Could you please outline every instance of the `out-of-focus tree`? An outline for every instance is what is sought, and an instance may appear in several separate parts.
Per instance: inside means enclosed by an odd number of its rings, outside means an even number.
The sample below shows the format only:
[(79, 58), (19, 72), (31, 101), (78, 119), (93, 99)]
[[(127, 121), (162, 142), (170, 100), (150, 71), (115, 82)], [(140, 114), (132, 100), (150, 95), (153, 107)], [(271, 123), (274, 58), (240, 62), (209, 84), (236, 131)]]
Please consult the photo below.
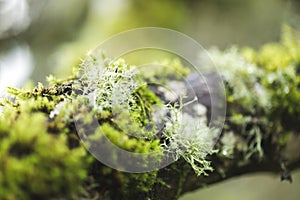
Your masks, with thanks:
[[(64, 1), (50, 0), (52, 1), (42, 0), (43, 1), (35, 0), (5, 0), (0, 3), (0, 59), (2, 62), (0, 68), (4, 72), (8, 71), (10, 67), (15, 67), (9, 65), (15, 63), (11, 61), (18, 59), (22, 60), (31, 59), (32, 62), (28, 64), (28, 67), (23, 66), (16, 67), (18, 69), (14, 73), (21, 71), (25, 72), (34, 67), (33, 76), (35, 80), (44, 81), (44, 77), (51, 72), (51, 55), (55, 53), (56, 48), (64, 42), (74, 40), (80, 29), (85, 19), (88, 9), (89, 1), (81, 1), (77, 0), (73, 1), (68, 0)], [(22, 53), (16, 55), (15, 50), (19, 49)]]

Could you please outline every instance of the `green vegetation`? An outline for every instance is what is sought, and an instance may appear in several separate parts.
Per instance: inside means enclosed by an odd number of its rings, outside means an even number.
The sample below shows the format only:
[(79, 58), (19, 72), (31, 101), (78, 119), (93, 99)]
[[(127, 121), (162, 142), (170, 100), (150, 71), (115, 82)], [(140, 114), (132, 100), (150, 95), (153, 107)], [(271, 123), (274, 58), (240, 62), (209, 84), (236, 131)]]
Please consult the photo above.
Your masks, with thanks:
[(32, 198), (44, 199), (51, 197), (58, 197), (70, 195), (81, 190), (82, 184), (87, 175), (86, 170), (87, 165), (86, 152), (81, 148), (68, 148), (67, 141), (67, 135), (62, 133), (60, 134), (48, 130), (47, 125), (47, 117), (42, 111), (34, 111), (37, 109), (43, 110), (46, 103), (41, 97), (35, 100), (31, 99), (24, 101), (18, 101), (16, 105), (11, 105), (6, 104), (5, 111), (1, 113), (0, 124), (0, 188), (0, 199), (34, 199)]
[[(159, 156), (165, 151), (171, 152), (176, 150), (176, 161), (182, 156), (192, 165), (198, 175), (205, 174), (205, 170), (212, 170), (205, 158), (206, 153), (212, 151), (210, 146), (206, 149), (204, 142), (210, 138), (203, 140), (197, 133), (188, 141), (183, 141), (184, 137), (180, 137), (182, 127), (188, 126), (179, 119), (183, 105), (180, 101), (177, 106), (172, 106), (167, 102), (163, 102), (149, 87), (146, 81), (153, 81), (158, 80), (161, 73), (161, 67), (154, 68), (151, 77), (135, 75), (136, 68), (127, 64), (124, 60), (110, 60), (101, 54), (89, 54), (78, 68), (75, 76), (65, 80), (58, 80), (52, 76), (48, 77), (49, 89), (40, 84), (31, 90), (21, 90), (9, 87), (9, 92), (16, 97), (13, 101), (3, 100), (2, 104), (6, 110), (1, 115), (1, 134), (5, 140), (1, 140), (1, 147), (5, 154), (2, 158), (5, 163), (7, 159), (17, 161), (20, 169), (25, 175), (30, 172), (35, 180), (32, 184), (44, 183), (39, 185), (40, 189), (29, 185), (24, 187), (30, 176), (13, 183), (6, 168), (15, 168), (7, 165), (1, 175), (5, 193), (0, 193), (4, 199), (29, 199), (35, 197), (61, 197), (73, 195), (84, 198), (89, 187), (93, 185), (97, 188), (106, 188), (108, 193), (100, 195), (108, 195), (113, 198), (121, 194), (130, 197), (133, 191), (137, 193), (148, 193), (153, 185), (160, 182), (156, 171), (142, 174), (128, 174), (109, 169), (88, 155), (80, 143), (74, 124), (74, 120), (82, 120), (86, 128), (91, 123), (95, 115), (100, 124), (93, 134), (88, 136), (91, 140), (100, 141), (104, 134), (116, 145), (125, 150), (137, 153), (144, 153), (159, 152)], [(177, 80), (181, 76), (187, 75), (188, 70), (182, 67), (178, 60), (160, 64), (166, 73), (161, 79), (165, 82), (169, 79)], [(164, 121), (170, 125), (163, 131), (161, 139), (156, 134), (156, 121)], [(200, 124), (192, 130), (208, 134), (209, 129), (204, 124)], [(163, 116), (158, 113), (162, 109), (167, 111), (172, 117)], [(51, 179), (53, 183), (53, 189), (47, 187), (42, 184), (48, 184)], [(108, 155), (114, 158), (118, 162), (117, 156), (113, 151)], [(22, 157), (25, 152), (25, 159), (16, 160), (13, 156)], [(14, 184), (11, 189), (6, 189), (6, 183)], [(123, 186), (114, 189), (117, 180)], [(91, 177), (92, 182), (85, 181), (86, 177)], [(53, 170), (54, 176), (48, 175)], [(49, 160), (45, 157), (49, 152)], [(27, 159), (32, 157), (32, 163)], [(166, 186), (162, 180), (161, 184)]]
[[(234, 47), (224, 51), (213, 49), (209, 52), (224, 78), (226, 86), (228, 109), (226, 122), (222, 138), (217, 146), (219, 151), (213, 150), (214, 131), (209, 129), (204, 123), (194, 123), (192, 116), (180, 111), (192, 101), (184, 104), (181, 97), (177, 102), (165, 102), (147, 83), (159, 80), (162, 69), (166, 72), (162, 77), (163, 82), (180, 79), (177, 73), (184, 77), (190, 72), (177, 61), (162, 62), (163, 67), (170, 64), (171, 68), (153, 68), (150, 74), (136, 73), (137, 68), (126, 63), (123, 59), (111, 60), (98, 53), (89, 55), (77, 69), (74, 76), (64, 80), (57, 80), (53, 76), (49, 76), (49, 88), (40, 84), (31, 90), (8, 88), (14, 99), (10, 100), (3, 99), (0, 104), (4, 109), (0, 114), (0, 199), (49, 199), (53, 198), (86, 199), (146, 199), (153, 195), (155, 188), (164, 188), (164, 191), (176, 191), (174, 196), (178, 197), (183, 190), (173, 187), (182, 187), (190, 169), (199, 177), (210, 174), (213, 169), (207, 155), (230, 159), (238, 158), (241, 166), (253, 159), (263, 160), (265, 155), (263, 143), (267, 138), (274, 137), (279, 141), (277, 150), (284, 148), (288, 136), (299, 130), (298, 126), (300, 111), (299, 73), (300, 59), (300, 49), (299, 34), (286, 26), (281, 43), (267, 44), (257, 51), (249, 48), (241, 49)], [(147, 173), (133, 174), (116, 171), (105, 166), (92, 157), (82, 146), (74, 124), (74, 119), (88, 126), (92, 122), (94, 116), (101, 125), (88, 137), (100, 141), (104, 134), (116, 145), (128, 151), (137, 153), (166, 152), (174, 153), (177, 162), (163, 170), (173, 170), (181, 167), (186, 171), (179, 178), (179, 186), (174, 185), (169, 179), (161, 175), (159, 170)], [(165, 128), (157, 136), (156, 121), (164, 122)], [(227, 169), (215, 168), (220, 173)], [(165, 111), (165, 116), (157, 111)], [(117, 156), (114, 161), (119, 162)], [(115, 156), (113, 151), (110, 156)]]
[(240, 49), (233, 47), (223, 52), (214, 48), (210, 51), (213, 60), (220, 69), (220, 73), (224, 75), (227, 91), (228, 111), (227, 109), (228, 120), (227, 125), (228, 131), (234, 130), (246, 139), (247, 146), (242, 146), (245, 157), (247, 159), (254, 155), (262, 159), (264, 154), (262, 146), (262, 140), (271, 136), (281, 138), (285, 138), (290, 130), (294, 131), (298, 130), (297, 126), (299, 119), (294, 116), (299, 116), (300, 112), (299, 106), (300, 94), (299, 90), (300, 80), (299, 72), (300, 60), (300, 50), (299, 33), (287, 26), (283, 30), (283, 35), (280, 43), (273, 43), (264, 45), (260, 50), (256, 51), (250, 48), (244, 48)]

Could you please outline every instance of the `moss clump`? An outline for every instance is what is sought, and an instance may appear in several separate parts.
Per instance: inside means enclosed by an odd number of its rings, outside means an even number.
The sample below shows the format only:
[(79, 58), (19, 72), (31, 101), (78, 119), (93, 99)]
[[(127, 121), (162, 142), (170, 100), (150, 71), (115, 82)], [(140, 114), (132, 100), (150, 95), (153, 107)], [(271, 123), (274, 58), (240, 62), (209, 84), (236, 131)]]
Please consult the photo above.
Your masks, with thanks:
[(148, 82), (153, 83), (167, 84), (169, 80), (181, 80), (185, 77), (191, 72), (189, 68), (185, 67), (183, 67), (181, 61), (177, 59), (172, 59), (174, 60), (164, 60), (147, 67), (139, 69), (141, 78), (142, 78)]
[[(298, 102), (300, 101), (300, 90), (299, 92), (300, 80), (299, 74), (300, 66), (300, 34), (287, 26), (283, 30), (283, 35), (280, 43), (276, 44), (270, 44), (263, 46), (261, 50), (257, 52), (251, 62), (263, 70), (263, 75), (258, 77), (260, 86), (265, 90), (269, 106), (266, 109), (266, 113), (270, 120), (277, 124), (281, 124), (285, 130), (297, 128), (298, 121), (294, 116), (300, 116), (300, 106)], [(263, 95), (259, 98), (262, 99)]]
[(39, 106), (38, 102), (43, 104), (42, 99), (32, 100), (25, 101), (17, 101), (18, 107), (14, 107), (6, 106), (4, 111), (0, 115), (0, 191), (0, 199), (47, 199), (57, 197), (67, 197), (80, 192), (83, 182), (86, 177), (86, 162), (85, 158), (86, 154), (82, 148), (69, 149), (67, 145), (67, 136), (63, 134), (52, 135), (47, 132), (47, 116), (41, 112), (34, 112)]
[(126, 133), (118, 130), (111, 125), (107, 123), (103, 123), (99, 128), (101, 133), (105, 134), (114, 144), (128, 151), (134, 152), (137, 153), (149, 153), (154, 152), (161, 151), (160, 143), (158, 139), (151, 141), (144, 139), (136, 139), (138, 138), (128, 136)]
[(299, 89), (300, 81), (299, 73), (300, 59), (300, 35), (289, 27), (284, 27), (284, 33), (280, 43), (273, 43), (262, 46), (260, 50), (256, 51), (250, 48), (239, 49), (235, 46), (223, 52), (213, 48), (210, 52), (214, 61), (224, 76), (226, 86), (228, 107), (227, 114), (229, 118), (227, 125), (229, 130), (235, 130), (243, 136), (247, 142), (248, 146), (243, 149), (246, 161), (252, 156), (256, 156), (261, 159), (265, 153), (262, 147), (262, 141), (267, 138), (275, 132), (279, 134), (275, 137), (284, 137), (286, 131), (291, 130), (299, 129), (297, 125), (300, 121), (295, 116), (300, 116), (300, 93)]

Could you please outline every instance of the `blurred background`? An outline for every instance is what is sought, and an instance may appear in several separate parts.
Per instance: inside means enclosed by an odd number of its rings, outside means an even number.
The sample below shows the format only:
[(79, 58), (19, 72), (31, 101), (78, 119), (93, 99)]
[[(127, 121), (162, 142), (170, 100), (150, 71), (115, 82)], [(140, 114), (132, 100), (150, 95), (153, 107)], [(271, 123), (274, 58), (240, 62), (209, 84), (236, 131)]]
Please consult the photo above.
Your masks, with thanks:
[[(50, 0), (0, 0), (0, 96), (4, 96), (6, 85), (20, 87), (29, 82), (33, 84), (40, 82), (46, 83), (46, 76), (50, 74), (60, 77), (65, 77), (72, 74), (72, 67), (78, 64), (85, 54), (107, 38), (122, 31), (138, 27), (156, 26), (174, 29), (190, 36), (206, 48), (214, 46), (223, 49), (233, 45), (257, 48), (264, 43), (278, 41), (280, 37), (282, 25), (287, 23), (300, 31), (300, 0), (253, 0), (249, 1), (235, 0), (153, 0), (149, 1), (135, 0)], [(253, 175), (233, 179), (184, 196), (181, 200), (188, 199), (240, 199), (242, 194), (242, 199), (275, 199), (300, 200), (300, 172), (294, 174), (294, 184), (281, 183), (278, 176), (264, 175)]]

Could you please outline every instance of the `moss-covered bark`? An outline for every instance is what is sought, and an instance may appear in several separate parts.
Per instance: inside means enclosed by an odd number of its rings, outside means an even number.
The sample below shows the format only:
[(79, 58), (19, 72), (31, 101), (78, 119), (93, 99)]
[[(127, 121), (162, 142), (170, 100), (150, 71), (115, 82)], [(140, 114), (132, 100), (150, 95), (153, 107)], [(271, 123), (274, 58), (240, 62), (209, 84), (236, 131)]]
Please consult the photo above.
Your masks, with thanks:
[[(159, 90), (158, 85), (147, 84), (145, 80), (155, 81), (157, 77), (155, 73), (161, 74), (162, 68), (152, 69), (153, 75), (146, 74), (136, 78), (124, 60), (111, 61), (92, 55), (85, 60), (74, 76), (61, 81), (49, 76), (49, 87), (41, 85), (29, 90), (8, 89), (14, 99), (1, 101), (3, 109), (0, 114), (0, 199), (31, 199), (35, 198), (52, 199), (58, 198), (67, 199), (176, 199), (186, 192), (242, 174), (261, 171), (281, 173), (281, 179), (292, 181), (290, 171), (300, 166), (299, 146), (300, 142), (299, 130), (300, 114), (300, 75), (300, 35), (287, 27), (280, 43), (268, 44), (257, 50), (232, 48), (222, 52), (213, 48), (210, 52), (223, 77), (226, 87), (227, 114), (224, 127), (214, 149), (209, 145), (214, 138), (207, 137), (202, 133), (210, 131), (206, 125), (193, 127), (196, 133), (191, 140), (180, 137), (177, 132), (182, 122), (176, 117), (182, 106), (180, 99), (169, 103), (164, 90)], [(131, 152), (140, 153), (162, 152), (164, 148), (175, 154), (175, 162), (164, 168), (148, 173), (128, 173), (109, 168), (90, 155), (81, 143), (82, 136), (89, 137), (102, 142), (103, 134), (119, 147)], [(163, 118), (164, 125), (161, 131), (155, 131), (152, 115), (157, 107), (164, 110), (168, 118)], [(208, 109), (207, 116), (209, 117), (210, 104), (202, 90), (203, 85), (191, 85), (196, 89), (199, 100)], [(193, 76), (177, 62), (168, 63), (187, 77)], [(176, 81), (177, 77), (165, 68), (165, 76), (161, 76), (164, 82)], [(102, 131), (90, 127), (96, 117)], [(104, 66), (99, 77), (99, 68), (92, 68), (99, 65), (99, 61)], [(129, 126), (121, 119), (129, 119), (133, 122)], [(129, 109), (128, 113), (119, 114), (123, 108)], [(134, 136), (126, 134), (126, 131), (140, 134)], [(115, 157), (114, 152), (109, 152), (106, 156)], [(121, 161), (117, 156), (114, 161), (117, 165)], [(82, 127), (89, 130), (85, 132), (79, 131)], [(210, 73), (210, 77), (212, 84), (214, 75)], [(90, 98), (91, 91), (93, 91), (94, 98)], [(101, 144), (92, 142), (90, 146)], [(123, 92), (115, 93), (114, 90)], [(161, 158), (159, 153), (157, 159)]]

